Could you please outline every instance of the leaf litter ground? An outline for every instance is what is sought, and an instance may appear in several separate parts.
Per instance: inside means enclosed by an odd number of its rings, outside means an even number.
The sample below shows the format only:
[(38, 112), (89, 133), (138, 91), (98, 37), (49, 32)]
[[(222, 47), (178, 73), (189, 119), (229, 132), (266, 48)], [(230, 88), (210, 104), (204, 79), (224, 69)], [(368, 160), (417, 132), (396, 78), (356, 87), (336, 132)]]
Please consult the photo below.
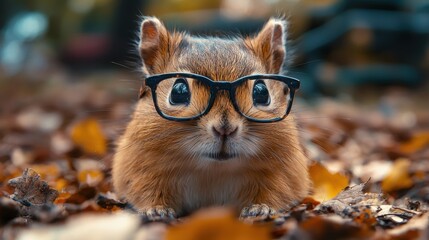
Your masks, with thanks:
[(20, 85), (2, 84), (0, 92), (0, 170), (0, 235), (2, 239), (273, 239), (429, 239), (429, 113), (425, 104), (425, 90), (414, 92), (394, 88), (375, 94), (362, 93), (352, 96), (356, 99), (368, 99), (364, 105), (351, 100), (318, 99), (317, 104), (300, 103), (294, 106), (294, 112), (299, 123), (303, 144), (312, 162), (309, 169), (313, 184), (313, 192), (303, 200), (267, 219), (253, 219), (247, 222), (238, 221), (237, 213), (225, 208), (205, 209), (176, 221), (151, 223), (134, 212), (133, 207), (116, 196), (112, 189), (110, 172), (111, 160), (115, 140), (125, 125), (134, 102), (139, 82), (131, 82), (132, 91), (125, 91), (128, 85), (114, 79), (128, 77), (115, 74), (111, 76), (91, 76), (77, 83), (52, 79), (42, 83), (26, 82)]

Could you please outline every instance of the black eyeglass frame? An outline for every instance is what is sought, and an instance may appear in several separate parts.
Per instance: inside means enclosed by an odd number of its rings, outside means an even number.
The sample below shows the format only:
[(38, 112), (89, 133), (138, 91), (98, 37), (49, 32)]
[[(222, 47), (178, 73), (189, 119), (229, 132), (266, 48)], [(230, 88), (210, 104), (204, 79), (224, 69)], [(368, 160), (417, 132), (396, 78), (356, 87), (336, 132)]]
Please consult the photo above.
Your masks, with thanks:
[[(215, 99), (218, 92), (223, 90), (229, 92), (229, 95), (235, 109), (239, 114), (250, 121), (262, 123), (268, 123), (280, 121), (284, 119), (290, 113), (296, 90), (298, 90), (300, 86), (300, 81), (295, 78), (287, 76), (274, 74), (258, 74), (245, 76), (231, 82), (227, 81), (214, 81), (206, 76), (190, 73), (185, 73), (176, 72), (170, 73), (153, 75), (144, 79), (144, 84), (151, 89), (152, 96), (156, 111), (157, 111), (160, 116), (168, 120), (177, 121), (188, 121), (197, 119), (206, 114), (211, 110)], [(236, 90), (244, 81), (251, 80), (255, 80), (257, 79), (268, 79), (280, 81), (286, 84), (289, 88), (289, 99), (287, 108), (285, 114), (281, 117), (269, 119), (258, 119), (247, 116), (240, 111), (235, 96)], [(191, 78), (202, 82), (210, 88), (210, 97), (209, 102), (205, 110), (198, 115), (187, 118), (178, 118), (167, 115), (162, 112), (158, 105), (156, 91), (158, 84), (162, 81), (171, 78)]]

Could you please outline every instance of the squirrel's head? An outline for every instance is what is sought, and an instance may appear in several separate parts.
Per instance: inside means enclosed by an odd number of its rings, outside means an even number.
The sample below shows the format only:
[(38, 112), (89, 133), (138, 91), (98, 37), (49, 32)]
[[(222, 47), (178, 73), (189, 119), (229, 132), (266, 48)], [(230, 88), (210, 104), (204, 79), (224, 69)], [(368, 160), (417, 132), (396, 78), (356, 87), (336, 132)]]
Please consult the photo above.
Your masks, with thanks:
[[(133, 117), (134, 136), (144, 142), (143, 147), (145, 152), (157, 154), (166, 159), (170, 158), (179, 159), (195, 159), (199, 162), (214, 162), (224, 160), (244, 159), (257, 158), (271, 158), (270, 152), (290, 145), (293, 152), (296, 143), (296, 133), (293, 121), (290, 117), (282, 121), (271, 123), (258, 123), (249, 121), (239, 113), (233, 105), (229, 95), (226, 91), (219, 91), (216, 96), (211, 109), (208, 113), (195, 120), (180, 122), (164, 119), (156, 112), (149, 88), (143, 87), (141, 91), (141, 97)], [(286, 21), (279, 19), (270, 19), (259, 33), (252, 37), (244, 38), (236, 37), (228, 38), (206, 37), (194, 37), (184, 33), (174, 32), (169, 32), (157, 18), (147, 17), (142, 21), (140, 36), (139, 50), (143, 65), (143, 71), (146, 76), (176, 72), (192, 73), (205, 76), (215, 81), (233, 81), (244, 76), (256, 74), (277, 74), (282, 71), (286, 54), (285, 42), (286, 38)], [(171, 97), (175, 101), (187, 101), (188, 108), (174, 113), (179, 116), (193, 111), (197, 112), (204, 108), (209, 90), (191, 79), (174, 79), (167, 84), (160, 84), (157, 89), (158, 104), (165, 108), (174, 108)], [(244, 88), (236, 94), (236, 98), (243, 103), (252, 107), (252, 85)], [(271, 99), (283, 96), (273, 96), (277, 94), (286, 94), (280, 86), (275, 84), (267, 84), (263, 86), (271, 95)], [(189, 95), (187, 99), (180, 97), (184, 92)]]

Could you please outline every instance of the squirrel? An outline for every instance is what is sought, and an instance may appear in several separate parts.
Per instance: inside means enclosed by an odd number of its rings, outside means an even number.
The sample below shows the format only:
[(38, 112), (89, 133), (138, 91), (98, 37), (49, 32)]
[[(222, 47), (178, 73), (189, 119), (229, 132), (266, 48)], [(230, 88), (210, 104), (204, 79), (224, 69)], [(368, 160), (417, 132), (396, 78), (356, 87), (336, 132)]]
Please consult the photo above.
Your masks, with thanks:
[[(187, 215), (200, 208), (212, 206), (231, 206), (241, 212), (240, 217), (244, 219), (257, 216), (267, 217), (287, 207), (308, 195), (310, 183), (307, 165), (308, 160), (300, 143), (296, 124), (292, 114), (283, 120), (269, 123), (250, 122), (238, 113), (227, 94), (218, 93), (209, 112), (201, 117), (188, 121), (171, 121), (160, 116), (157, 112), (151, 97), (153, 93), (143, 84), (140, 94), (141, 97), (136, 105), (130, 121), (119, 139), (113, 159), (112, 178), (115, 191), (119, 196), (123, 197), (139, 211), (150, 219), (169, 219)], [(276, 74), (283, 73), (286, 57), (286, 34), (287, 22), (283, 19), (271, 18), (255, 36), (226, 38), (216, 37), (198, 37), (182, 32), (169, 32), (161, 21), (155, 17), (145, 17), (141, 24), (140, 32), (139, 51), (142, 61), (142, 69), (146, 77), (158, 74), (181, 72), (198, 74), (216, 81), (231, 81), (247, 75), (256, 74)]]

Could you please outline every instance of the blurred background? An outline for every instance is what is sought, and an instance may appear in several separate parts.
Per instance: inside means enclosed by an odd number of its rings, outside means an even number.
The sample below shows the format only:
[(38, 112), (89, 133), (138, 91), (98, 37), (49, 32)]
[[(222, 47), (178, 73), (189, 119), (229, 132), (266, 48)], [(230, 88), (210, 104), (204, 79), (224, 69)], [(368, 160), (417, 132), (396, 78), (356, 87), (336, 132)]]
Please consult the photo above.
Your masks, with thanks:
[(290, 22), (289, 34), (290, 74), (302, 80), (304, 96), (312, 97), (322, 94), (336, 95), (347, 90), (370, 86), (383, 87), (394, 85), (414, 88), (425, 84), (429, 70), (429, 2), (425, 0), (249, 0), (242, 1), (226, 0), (195, 1), (185, 0), (132, 0), (126, 1), (104, 0), (69, 0), (65, 1), (43, 0), (34, 1), (18, 0), (3, 0), (0, 4), (0, 81), (10, 81), (14, 78), (24, 78), (29, 81), (38, 80), (45, 80), (54, 74), (87, 73), (98, 71), (114, 71), (133, 72), (139, 68), (139, 60), (135, 47), (139, 20), (142, 15), (153, 15), (163, 20), (170, 29), (184, 29), (196, 34), (224, 34), (229, 32), (247, 34), (257, 31), (270, 16), (287, 16)]

